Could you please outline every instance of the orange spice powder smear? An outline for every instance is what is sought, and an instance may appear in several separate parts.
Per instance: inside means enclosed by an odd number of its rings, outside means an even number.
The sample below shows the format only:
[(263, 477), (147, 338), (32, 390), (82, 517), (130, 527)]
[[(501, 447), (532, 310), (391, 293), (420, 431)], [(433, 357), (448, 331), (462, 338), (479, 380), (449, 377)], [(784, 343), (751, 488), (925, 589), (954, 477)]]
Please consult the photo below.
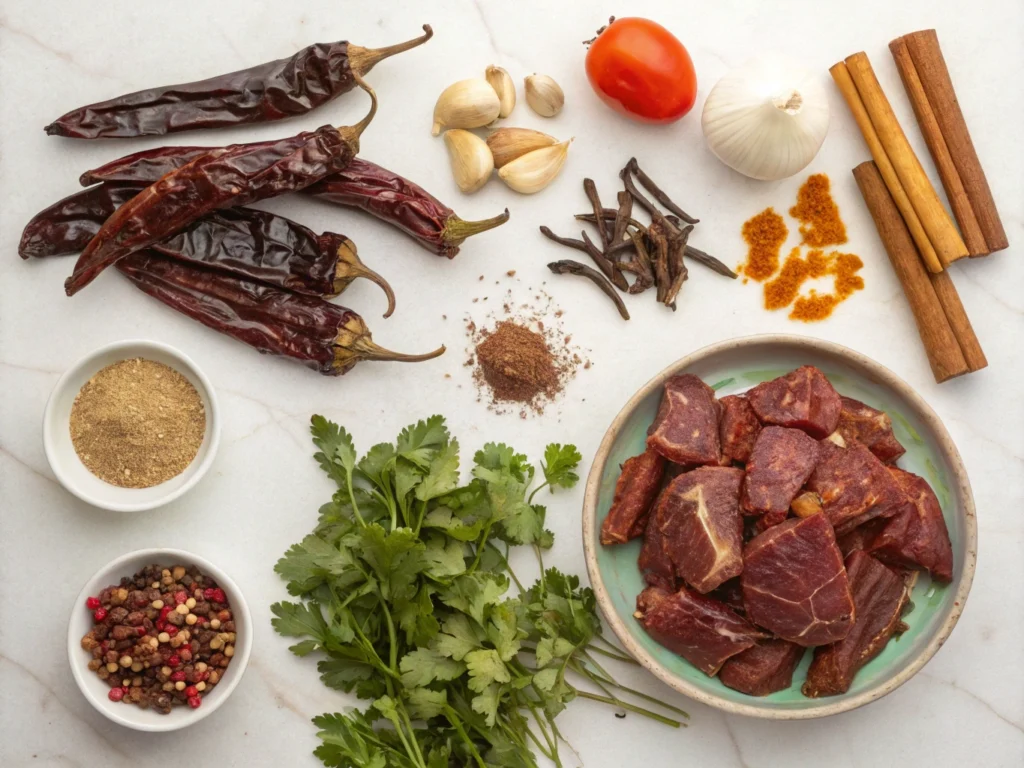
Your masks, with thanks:
[(801, 222), (799, 229), (803, 244), (815, 247), (844, 244), (847, 240), (846, 229), (839, 215), (839, 210), (830, 193), (830, 180), (826, 174), (814, 174), (807, 179), (798, 191), (797, 204), (789, 210), (789, 214)]
[[(833, 276), (833, 292), (829, 294), (818, 294), (813, 291), (806, 297), (800, 296), (796, 298), (788, 318), (805, 322), (814, 322), (823, 320), (830, 316), (837, 305), (849, 297), (856, 291), (864, 289), (864, 280), (858, 273), (863, 266), (862, 260), (857, 255), (834, 252), (828, 255), (830, 262), (827, 268), (827, 273)], [(812, 255), (821, 251), (812, 251)]]
[(744, 223), (741, 234), (748, 245), (747, 262), (737, 270), (757, 281), (762, 281), (772, 276), (778, 268), (781, 248), (788, 235), (788, 230), (782, 217), (771, 208), (767, 208)]

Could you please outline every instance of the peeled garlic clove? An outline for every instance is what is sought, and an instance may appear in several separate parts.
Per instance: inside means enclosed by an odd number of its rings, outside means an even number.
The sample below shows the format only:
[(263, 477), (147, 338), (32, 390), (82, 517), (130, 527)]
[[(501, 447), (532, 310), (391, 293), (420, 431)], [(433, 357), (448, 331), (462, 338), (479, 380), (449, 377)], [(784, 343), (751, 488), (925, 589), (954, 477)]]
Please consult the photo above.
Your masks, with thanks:
[(439, 97), (434, 108), (432, 134), (437, 137), (443, 128), (475, 128), (484, 126), (494, 121), (499, 116), (501, 105), (497, 93), (485, 79), (473, 78), (457, 82), (445, 89)]
[(566, 160), (570, 140), (561, 143), (529, 152), (506, 164), (499, 171), (499, 176), (512, 189), (523, 194), (532, 194), (546, 187), (559, 174)]
[(727, 74), (716, 83), (706, 99), (701, 122), (705, 139), (712, 152), (725, 164), (748, 177), (764, 180), (777, 180), (797, 174), (813, 160), (825, 139), (829, 123), (828, 95), (819, 75), (806, 71), (784, 57), (772, 55), (755, 59)]
[(485, 76), (487, 81), (498, 95), (500, 106), (498, 118), (506, 118), (513, 110), (516, 103), (516, 95), (514, 82), (509, 74), (505, 69), (492, 65), (486, 69)]
[(508, 163), (529, 152), (546, 147), (552, 146), (558, 143), (557, 139), (541, 132), (529, 129), (511, 127), (498, 129), (487, 137), (486, 142), (492, 153), (495, 167), (500, 169)]
[(443, 138), (449, 155), (453, 176), (461, 191), (468, 194), (476, 191), (485, 184), (494, 169), (493, 157), (485, 141), (469, 131), (458, 129), (445, 131)]
[(527, 102), (532, 109), (538, 114), (545, 117), (552, 117), (556, 115), (562, 110), (564, 103), (564, 94), (561, 88), (553, 78), (543, 75), (534, 74), (525, 78), (525, 90)]

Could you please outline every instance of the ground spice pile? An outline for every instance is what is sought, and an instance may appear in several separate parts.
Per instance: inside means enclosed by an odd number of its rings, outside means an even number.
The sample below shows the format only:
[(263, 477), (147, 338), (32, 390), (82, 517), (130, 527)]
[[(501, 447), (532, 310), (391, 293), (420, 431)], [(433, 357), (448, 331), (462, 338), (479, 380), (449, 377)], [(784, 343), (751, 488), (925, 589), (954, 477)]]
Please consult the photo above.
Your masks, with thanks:
[(179, 372), (161, 363), (141, 358), (119, 361), (101, 370), (82, 387), (73, 404), (70, 417), (71, 439), (76, 452), (89, 471), (106, 482), (125, 488), (146, 488), (162, 483), (180, 474), (194, 459), (202, 443), (206, 428), (206, 417), (202, 401), (194, 386)]
[(542, 335), (510, 320), (499, 322), (494, 332), (476, 346), (476, 356), (483, 377), (489, 385), (496, 399), (530, 404), (539, 396), (551, 397), (558, 390), (559, 376), (551, 351)]
[(839, 210), (830, 193), (830, 180), (826, 174), (814, 174), (809, 177), (798, 191), (797, 204), (789, 210), (789, 215), (801, 222), (799, 229), (802, 239), (802, 244), (818, 248), (847, 242), (846, 228), (839, 214)]
[[(788, 233), (781, 217), (771, 207), (754, 216), (743, 225), (742, 234), (748, 245), (748, 261), (740, 269), (749, 277), (764, 283), (763, 291), (765, 308), (772, 311), (792, 307), (788, 317), (793, 320), (815, 322), (829, 317), (836, 306), (855, 292), (864, 288), (863, 278), (858, 274), (864, 263), (857, 255), (833, 251), (826, 253), (822, 247), (847, 242), (846, 230), (837, 206), (831, 197), (829, 178), (823, 174), (815, 174), (808, 178), (798, 192), (797, 204), (789, 210), (790, 215), (799, 220), (803, 246), (813, 246), (804, 256), (799, 246), (792, 249), (780, 268), (779, 255)], [(819, 293), (813, 286), (805, 293), (800, 292), (809, 280), (831, 277), (833, 283), (831, 292)]]

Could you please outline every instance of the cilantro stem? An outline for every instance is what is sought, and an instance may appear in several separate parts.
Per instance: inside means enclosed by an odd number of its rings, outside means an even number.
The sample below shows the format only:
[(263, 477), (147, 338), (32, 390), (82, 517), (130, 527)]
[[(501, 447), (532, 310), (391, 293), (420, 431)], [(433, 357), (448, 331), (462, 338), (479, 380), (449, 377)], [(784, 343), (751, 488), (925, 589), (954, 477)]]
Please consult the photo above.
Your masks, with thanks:
[(540, 576), (539, 580), (542, 596), (547, 594), (545, 571), (542, 552), (539, 546), (534, 543), (534, 550), (538, 560), (540, 571)]
[(597, 684), (600, 682), (625, 692), (633, 696), (649, 701), (677, 714), (688, 719), (691, 717), (686, 711), (667, 703), (662, 700), (628, 687), (619, 683), (605, 673), (600, 675), (588, 670), (581, 664), (581, 668), (577, 670)]
[[(545, 724), (545, 720), (541, 718), (535, 706), (529, 699), (525, 699), (525, 703), (532, 714), (543, 737), (550, 750), (546, 754), (559, 768), (563, 768), (558, 756), (557, 744), (549, 733)], [(536, 686), (531, 685), (536, 691)], [(537, 690), (539, 697), (541, 693)]]
[(541, 490), (549, 485), (549, 481), (546, 481), (531, 492), (527, 502), (530, 506), (531, 505), (536, 494)]
[(617, 706), (655, 720), (669, 726), (678, 728), (682, 725), (680, 722), (643, 708), (620, 700), (591, 693), (587, 691), (577, 689), (577, 695), (582, 698), (588, 699), (610, 705)]
[(591, 644), (587, 646), (589, 651), (618, 661), (623, 663), (627, 663), (632, 665), (639, 666), (639, 663), (634, 659), (620, 654), (607, 651), (596, 647)]
[(521, 593), (527, 592), (522, 583), (518, 580), (507, 559), (507, 553), (502, 553), (500, 549), (494, 543), (489, 541), (487, 545), (495, 551), (501, 559), (504, 565), (506, 570)]
[(469, 738), (464, 729), (460, 720), (455, 712), (450, 706), (446, 706), (445, 711), (447, 718), (463, 740), (467, 745), (479, 768), (487, 768), (473, 741)]
[(477, 545), (475, 558), (466, 573), (471, 573), (475, 571), (479, 564), (484, 550), (486, 546), (491, 529), (493, 524), (493, 520), (489, 520), (484, 529), (479, 544)]
[(426, 764), (422, 753), (420, 749), (416, 733), (403, 702), (400, 697), (395, 700), (396, 709), (409, 732), (416, 758), (420, 766), (426, 768)]
[(383, 610), (386, 620), (389, 637), (389, 665), (392, 671), (397, 673), (397, 657), (398, 647), (397, 638), (394, 625), (391, 614), (386, 602), (382, 598), (380, 604)]
[(353, 485), (353, 473), (351, 469), (346, 469), (346, 485), (353, 512), (361, 528), (365, 528), (366, 524), (360, 513), (355, 497)]

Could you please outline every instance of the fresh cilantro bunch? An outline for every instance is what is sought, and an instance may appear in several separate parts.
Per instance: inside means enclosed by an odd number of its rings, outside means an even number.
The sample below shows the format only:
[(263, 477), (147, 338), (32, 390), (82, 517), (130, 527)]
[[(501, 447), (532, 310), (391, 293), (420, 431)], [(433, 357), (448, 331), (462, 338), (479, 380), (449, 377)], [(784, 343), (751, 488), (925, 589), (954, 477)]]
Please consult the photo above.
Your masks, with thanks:
[[(273, 604), (273, 625), (281, 635), (300, 639), (290, 650), (300, 656), (319, 654), (318, 670), (324, 684), (371, 702), (365, 710), (314, 718), (322, 744), (314, 752), (326, 765), (342, 768), (447, 768), (451, 766), (535, 768), (535, 750), (560, 765), (556, 716), (576, 696), (597, 700), (678, 726), (679, 722), (623, 701), (612, 691), (623, 690), (593, 657), (597, 654), (631, 662), (603, 639), (592, 590), (580, 586), (579, 579), (542, 566), (541, 552), (553, 545), (553, 534), (544, 527), (546, 508), (532, 502), (541, 489), (573, 488), (581, 454), (572, 445), (548, 445), (541, 466), (544, 481), (534, 487), (535, 466), (507, 445), (488, 443), (474, 455), (470, 483), (460, 486), (460, 452), (439, 415), (404, 429), (393, 444), (376, 444), (359, 460), (349, 432), (319, 416), (313, 416), (311, 430), (319, 464), (339, 488), (321, 510), (315, 531), (287, 551), (275, 568), (298, 601)], [(510, 546), (532, 545), (541, 563), (541, 578), (525, 589), (507, 564)], [(566, 677), (571, 673), (592, 683), (600, 693), (582, 690)], [(519, 593), (508, 595), (512, 581)]]

